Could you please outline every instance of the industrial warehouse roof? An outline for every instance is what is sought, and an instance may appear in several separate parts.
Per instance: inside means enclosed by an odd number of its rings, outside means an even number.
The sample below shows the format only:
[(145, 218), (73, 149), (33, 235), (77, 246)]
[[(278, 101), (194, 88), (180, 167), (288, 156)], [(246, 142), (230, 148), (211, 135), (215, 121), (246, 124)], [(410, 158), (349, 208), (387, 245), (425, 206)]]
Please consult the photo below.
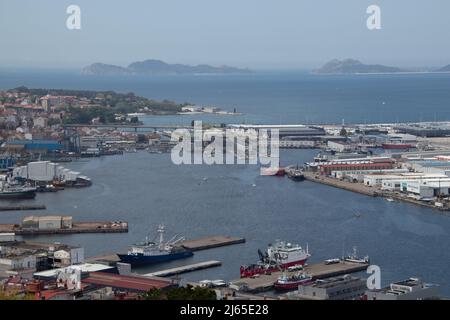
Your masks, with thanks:
[[(93, 264), (87, 263), (85, 264), (75, 265), (81, 269), (81, 272), (93, 272), (102, 271), (106, 270), (113, 269), (113, 267), (101, 264)], [(57, 277), (58, 273), (62, 271), (67, 268), (60, 268), (56, 269), (53, 269), (34, 273), (34, 277), (39, 278), (52, 278)]]
[(83, 283), (94, 284), (94, 285), (105, 286), (124, 290), (146, 292), (152, 289), (156, 288), (160, 289), (172, 286), (173, 284), (171, 280), (159, 278), (148, 278), (140, 276), (129, 276), (113, 274), (106, 273), (100, 272), (92, 272), (87, 278), (82, 280)]

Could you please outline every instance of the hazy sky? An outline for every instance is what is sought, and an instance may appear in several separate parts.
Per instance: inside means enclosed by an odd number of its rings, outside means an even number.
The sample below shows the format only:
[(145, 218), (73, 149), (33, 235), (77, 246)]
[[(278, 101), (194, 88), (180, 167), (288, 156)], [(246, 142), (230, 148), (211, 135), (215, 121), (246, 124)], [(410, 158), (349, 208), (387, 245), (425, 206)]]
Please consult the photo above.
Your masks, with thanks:
[[(0, 0), (0, 67), (79, 67), (95, 62), (102, 62), (126, 65), (133, 61), (151, 58), (164, 60), (171, 63), (229, 65), (259, 69), (290, 68), (294, 69), (316, 67), (333, 58), (356, 58), (368, 63), (379, 63), (402, 66), (437, 66), (450, 64), (450, 0), (442, 0), (227, 0), (53, 0)], [(372, 4), (380, 5), (382, 12), (382, 30), (371, 31), (366, 28), (366, 8)], [(67, 30), (66, 25), (66, 9), (71, 3), (81, 6), (81, 30)]]

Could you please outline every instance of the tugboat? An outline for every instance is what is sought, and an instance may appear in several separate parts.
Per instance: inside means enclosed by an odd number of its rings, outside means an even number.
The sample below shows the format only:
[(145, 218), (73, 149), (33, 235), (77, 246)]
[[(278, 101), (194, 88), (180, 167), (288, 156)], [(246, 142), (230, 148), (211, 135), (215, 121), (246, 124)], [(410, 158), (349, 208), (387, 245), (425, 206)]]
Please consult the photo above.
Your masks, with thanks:
[(257, 276), (257, 275), (266, 274), (288, 268), (289, 266), (303, 265), (310, 256), (309, 251), (307, 246), (305, 251), (301, 246), (279, 241), (274, 245), (269, 244), (266, 253), (262, 253), (260, 249), (258, 252), (260, 259), (256, 264), (241, 266), (240, 269), (240, 276), (241, 278)]
[(131, 264), (132, 267), (136, 267), (148, 265), (170, 261), (189, 257), (193, 256), (193, 252), (178, 244), (186, 239), (183, 237), (179, 237), (176, 235), (166, 242), (164, 241), (165, 225), (160, 225), (157, 231), (159, 234), (159, 242), (150, 241), (146, 238), (145, 242), (135, 244), (130, 249), (127, 254), (118, 254), (121, 262)]
[(288, 171), (287, 172), (288, 178), (289, 178), (295, 181), (302, 181), (305, 179), (304, 175), (303, 170), (299, 169), (298, 165), (295, 169), (291, 169)]
[(312, 276), (305, 273), (300, 273), (294, 275), (288, 276), (284, 274), (280, 276), (274, 284), (274, 286), (275, 290), (282, 291), (294, 290), (298, 288), (299, 285), (304, 285), (309, 284), (313, 282), (313, 280)]

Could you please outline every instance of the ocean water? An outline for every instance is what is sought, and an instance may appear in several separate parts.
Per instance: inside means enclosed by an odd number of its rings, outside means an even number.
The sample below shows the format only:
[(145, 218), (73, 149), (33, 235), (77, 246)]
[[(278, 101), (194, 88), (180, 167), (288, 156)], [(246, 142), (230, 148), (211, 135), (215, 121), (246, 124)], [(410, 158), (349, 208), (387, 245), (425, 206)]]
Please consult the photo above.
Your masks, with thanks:
[[(303, 72), (256, 73), (247, 75), (160, 76), (150, 77), (109, 77), (83, 76), (75, 72), (14, 71), (0, 71), (0, 89), (6, 89), (24, 85), (29, 87), (104, 90), (115, 90), (121, 92), (132, 92), (149, 98), (173, 100), (180, 103), (187, 102), (203, 105), (215, 105), (231, 112), (235, 107), (243, 116), (201, 116), (201, 120), (217, 123), (262, 123), (266, 124), (319, 123), (354, 123), (450, 120), (450, 74), (347, 75), (314, 75)], [(158, 124), (165, 123), (190, 123), (192, 117), (188, 116), (178, 117), (169, 116), (146, 119), (148, 123)]]
[[(369, 255), (373, 263), (381, 267), (383, 284), (415, 276), (441, 285), (442, 293), (450, 297), (450, 275), (446, 270), (450, 257), (450, 217), (434, 210), (398, 202), (391, 203), (381, 198), (373, 198), (309, 182), (294, 182), (286, 178), (259, 176), (259, 167), (249, 165), (229, 166), (173, 165), (168, 154), (137, 153), (75, 161), (63, 165), (92, 177), (93, 187), (38, 195), (36, 199), (25, 203), (45, 204), (48, 210), (33, 212), (0, 212), (0, 223), (14, 223), (31, 214), (72, 215), (75, 220), (127, 220), (130, 226), (129, 234), (60, 235), (26, 238), (38, 241), (55, 241), (84, 246), (88, 256), (126, 251), (129, 245), (155, 232), (158, 224), (165, 223), (170, 234), (178, 233), (190, 238), (212, 235), (226, 235), (246, 237), (245, 244), (198, 252), (189, 259), (137, 270), (143, 273), (183, 264), (218, 259), (224, 264), (220, 267), (182, 275), (185, 280), (219, 279), (231, 280), (239, 277), (239, 265), (255, 262), (258, 258), (257, 250), (278, 239), (308, 245), (312, 254), (311, 262), (340, 256), (356, 245), (360, 253)], [(0, 77), (0, 88), (19, 86), (89, 89), (112, 89), (125, 92), (132, 91), (150, 97), (217, 105), (225, 109), (235, 107), (246, 114), (239, 120), (264, 123), (340, 122), (343, 117), (349, 122), (402, 121), (433, 120), (435, 114), (439, 120), (450, 119), (450, 110), (446, 111), (450, 96), (450, 75), (341, 76), (322, 77), (305, 74), (266, 74), (243, 76), (166, 77), (147, 79), (86, 78), (75, 75), (71, 78), (60, 74), (15, 74)], [(313, 158), (317, 150), (286, 150), (281, 152), (281, 165), (305, 163)], [(181, 123), (191, 120), (183, 116), (145, 118), (148, 123)], [(204, 121), (233, 122), (240, 118), (211, 116)]]

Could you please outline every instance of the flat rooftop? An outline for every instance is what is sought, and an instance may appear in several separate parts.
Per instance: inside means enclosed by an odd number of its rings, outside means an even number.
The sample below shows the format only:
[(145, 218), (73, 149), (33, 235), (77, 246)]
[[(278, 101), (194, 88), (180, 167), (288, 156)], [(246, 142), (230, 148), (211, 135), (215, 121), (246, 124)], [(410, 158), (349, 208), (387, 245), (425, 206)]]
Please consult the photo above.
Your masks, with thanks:
[(112, 274), (100, 272), (92, 272), (88, 277), (82, 280), (83, 283), (91, 284), (99, 286), (105, 286), (125, 290), (145, 292), (155, 288), (160, 289), (166, 288), (172, 286), (173, 284), (171, 280), (159, 278), (147, 278), (139, 276), (129, 276)]
[[(96, 264), (86, 263), (84, 264), (76, 265), (76, 267), (80, 268), (82, 273), (83, 272), (97, 272), (107, 270), (115, 268), (113, 267), (101, 264)], [(56, 269), (53, 269), (34, 273), (34, 277), (39, 278), (50, 278), (57, 277), (58, 273), (62, 271), (67, 268), (60, 268)]]
[(315, 280), (317, 281), (309, 286), (313, 287), (327, 289), (346, 284), (358, 281), (361, 281), (361, 278), (356, 277), (347, 275), (344, 275), (344, 276), (326, 279), (327, 280)]

